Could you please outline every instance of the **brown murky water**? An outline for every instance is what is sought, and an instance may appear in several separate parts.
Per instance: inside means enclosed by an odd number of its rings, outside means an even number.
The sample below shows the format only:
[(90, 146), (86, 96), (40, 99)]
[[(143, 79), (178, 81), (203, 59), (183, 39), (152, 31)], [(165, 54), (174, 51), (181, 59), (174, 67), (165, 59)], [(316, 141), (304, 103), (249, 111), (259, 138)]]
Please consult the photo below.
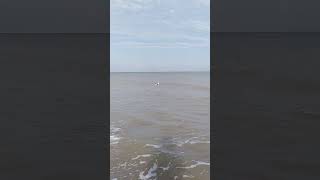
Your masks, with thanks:
[[(210, 179), (210, 73), (198, 73), (111, 73), (111, 126), (110, 143), (111, 151), (110, 174), (112, 180), (139, 180), (171, 180), (189, 179), (198, 180), (205, 180)], [(159, 85), (154, 84), (159, 81)]]

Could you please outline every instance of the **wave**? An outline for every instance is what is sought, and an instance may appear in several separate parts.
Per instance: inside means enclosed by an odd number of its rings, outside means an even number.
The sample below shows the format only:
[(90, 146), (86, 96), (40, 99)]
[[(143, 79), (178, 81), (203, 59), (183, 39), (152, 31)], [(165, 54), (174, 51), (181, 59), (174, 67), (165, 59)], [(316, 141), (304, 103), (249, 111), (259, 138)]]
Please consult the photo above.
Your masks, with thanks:
[(169, 170), (171, 166), (171, 162), (170, 161), (166, 167), (159, 167), (159, 169), (162, 169), (164, 171), (168, 171)]
[(196, 162), (196, 163), (189, 166), (183, 167), (177, 167), (175, 168), (186, 169), (191, 169), (201, 165), (205, 165), (210, 166), (210, 163), (199, 161), (193, 161)]
[(157, 149), (163, 147), (161, 145), (147, 144), (146, 143), (145, 147), (152, 147)]
[(149, 154), (145, 154), (143, 155), (139, 155), (136, 157), (131, 159), (133, 160), (140, 159), (138, 158), (145, 157), (151, 157), (153, 155)]
[(139, 177), (140, 180), (147, 180), (153, 177), (157, 177), (157, 175), (156, 171), (158, 168), (158, 166), (156, 162), (153, 164), (153, 165), (148, 171), (146, 175), (144, 175), (145, 173), (145, 171), (140, 172)]
[(111, 133), (110, 134), (110, 143), (111, 145), (118, 144), (120, 139), (122, 138), (118, 135), (118, 131), (119, 133), (121, 129), (120, 128), (112, 127), (110, 129)]

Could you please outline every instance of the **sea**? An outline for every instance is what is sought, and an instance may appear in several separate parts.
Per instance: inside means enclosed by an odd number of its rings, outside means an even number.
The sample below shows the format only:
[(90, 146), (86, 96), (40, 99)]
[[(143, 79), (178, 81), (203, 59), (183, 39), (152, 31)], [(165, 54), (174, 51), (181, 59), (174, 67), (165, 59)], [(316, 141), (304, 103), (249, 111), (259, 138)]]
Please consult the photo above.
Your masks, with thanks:
[(111, 73), (110, 78), (110, 91), (110, 114), (111, 118), (110, 127), (110, 175), (112, 180), (178, 180), (182, 179), (203, 180), (210, 180), (210, 72), (153, 72), (151, 73)]

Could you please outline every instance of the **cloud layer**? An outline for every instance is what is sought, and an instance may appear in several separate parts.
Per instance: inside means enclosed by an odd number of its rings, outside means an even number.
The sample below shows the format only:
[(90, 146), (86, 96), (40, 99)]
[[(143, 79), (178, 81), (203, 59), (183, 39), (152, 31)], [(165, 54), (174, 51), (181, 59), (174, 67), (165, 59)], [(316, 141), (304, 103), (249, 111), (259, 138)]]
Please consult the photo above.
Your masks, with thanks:
[[(182, 57), (186, 54), (185, 51), (188, 51), (190, 57), (201, 56), (203, 60), (202, 64), (209, 64), (210, 28), (210, 0), (111, 0), (111, 36), (112, 62), (115, 66), (120, 67), (120, 63), (126, 61), (126, 59), (139, 59), (139, 63), (151, 63), (146, 60), (140, 60), (149, 58), (153, 56), (159, 56), (162, 52), (166, 52), (170, 49), (172, 56), (168, 57), (172, 59)], [(152, 54), (145, 55), (136, 53), (145, 50), (154, 49)], [(130, 51), (131, 55), (125, 55), (120, 52)], [(186, 49), (181, 51), (177, 49)]]

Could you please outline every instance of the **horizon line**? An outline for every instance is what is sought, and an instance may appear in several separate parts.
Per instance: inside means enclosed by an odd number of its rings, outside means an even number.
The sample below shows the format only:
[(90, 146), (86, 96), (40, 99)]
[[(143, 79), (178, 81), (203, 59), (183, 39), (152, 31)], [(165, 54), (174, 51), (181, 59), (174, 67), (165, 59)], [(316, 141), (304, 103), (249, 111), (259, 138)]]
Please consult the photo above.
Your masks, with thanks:
[(208, 71), (110, 71), (110, 73), (176, 73), (191, 72), (210, 72), (210, 70), (206, 70)]

